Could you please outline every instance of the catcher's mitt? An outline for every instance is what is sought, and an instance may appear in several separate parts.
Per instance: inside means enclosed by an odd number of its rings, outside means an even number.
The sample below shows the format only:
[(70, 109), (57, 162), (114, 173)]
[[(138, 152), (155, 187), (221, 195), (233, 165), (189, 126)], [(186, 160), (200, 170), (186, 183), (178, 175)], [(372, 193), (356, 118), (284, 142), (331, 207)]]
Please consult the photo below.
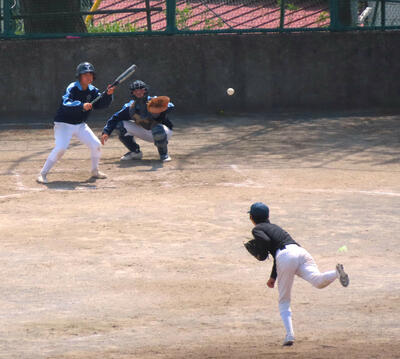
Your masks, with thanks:
[(170, 98), (166, 96), (161, 96), (153, 98), (147, 103), (147, 108), (150, 113), (155, 114), (159, 114), (167, 110), (169, 102), (170, 102)]
[(245, 247), (250, 254), (254, 256), (257, 260), (262, 261), (263, 261), (268, 258), (268, 250), (264, 244), (259, 240), (253, 239), (243, 244)]

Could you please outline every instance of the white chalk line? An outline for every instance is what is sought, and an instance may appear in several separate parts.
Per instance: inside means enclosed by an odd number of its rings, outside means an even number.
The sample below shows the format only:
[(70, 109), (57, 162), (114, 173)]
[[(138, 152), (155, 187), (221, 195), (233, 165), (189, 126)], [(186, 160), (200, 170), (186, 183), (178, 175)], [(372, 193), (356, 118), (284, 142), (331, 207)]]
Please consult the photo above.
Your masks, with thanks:
[[(400, 197), (400, 193), (396, 192), (381, 191), (375, 190), (376, 191), (354, 190), (336, 190), (314, 189), (307, 189), (285, 188), (281, 187), (280, 190), (283, 191), (293, 192), (312, 193), (340, 194), (361, 194), (373, 196), (379, 196)], [(250, 180), (246, 180), (245, 182), (239, 183), (217, 183), (213, 186), (225, 187), (250, 188), (267, 188), (273, 192), (275, 186), (265, 186), (258, 184), (254, 184), (254, 182)], [(197, 187), (212, 186), (212, 183), (204, 182), (189, 183), (182, 185), (174, 185), (168, 182), (163, 182), (161, 185), (164, 187), (172, 188), (193, 187)]]
[(249, 179), (246, 179), (244, 182), (240, 183), (231, 183), (229, 182), (219, 183), (215, 184), (218, 186), (229, 187), (236, 187), (255, 188), (265, 188), (265, 186), (259, 184)]
[(0, 195), (0, 199), (15, 198), (20, 197), (24, 194), (11, 194), (7, 195)]
[(81, 341), (94, 338), (102, 338), (105, 336), (102, 334), (92, 334), (90, 335), (80, 336), (73, 338), (69, 338), (68, 341), (71, 342)]
[[(305, 189), (287, 188), (284, 190), (288, 190), (296, 192), (305, 192), (342, 194), (347, 193), (360, 194), (384, 196), (389, 196), (400, 197), (400, 193), (396, 192), (389, 191), (369, 190), (338, 190), (332, 189), (334, 190), (320, 189)], [(218, 184), (223, 186), (244, 187), (250, 187), (263, 188), (267, 187), (250, 180), (252, 179), (248, 179), (243, 183), (230, 183)], [(246, 175), (241, 171), (237, 165), (233, 164), (229, 166), (233, 169), (232, 170), (244, 176)]]
[(398, 192), (385, 191), (373, 190), (345, 190), (331, 189), (333, 190), (325, 189), (303, 189), (289, 188), (284, 189), (290, 191), (295, 192), (299, 192), (324, 193), (343, 194), (347, 193), (348, 194), (361, 194), (372, 195), (389, 196), (400, 197), (400, 193)]
[(0, 195), (0, 200), (2, 199), (15, 198), (19, 198), (29, 194), (29, 193), (42, 191), (61, 192), (69, 192), (74, 191), (85, 192), (104, 189), (113, 189), (118, 188), (115, 186), (107, 186), (103, 187), (98, 187), (94, 188), (82, 187), (70, 188), (66, 187), (62, 188), (30, 188), (32, 189), (27, 188), (22, 192), (24, 193), (17, 193), (4, 195)]
[(114, 189), (117, 187), (114, 185), (98, 187), (94, 185), (88, 186), (78, 186), (74, 188), (72, 187), (47, 188), (41, 187), (43, 188), (28, 187), (24, 185), (21, 176), (17, 171), (18, 170), (13, 170), (12, 173), (15, 178), (16, 186), (16, 190), (24, 193), (16, 193), (4, 195), (0, 195), (0, 199), (17, 198), (21, 197), (31, 192), (36, 192), (48, 190), (49, 191), (56, 191), (60, 192), (73, 191), (89, 191), (101, 189)]
[(232, 170), (240, 174), (243, 174), (241, 170), (239, 170), (238, 166), (233, 164), (232, 164), (229, 166), (233, 169)]
[[(329, 189), (315, 189), (293, 188), (283, 188), (283, 187), (279, 189), (281, 190), (293, 192), (314, 193), (341, 194), (361, 194), (377, 196), (385, 196), (400, 197), (400, 192), (389, 191), (371, 190), (351, 190)], [(248, 178), (243, 182), (239, 183), (229, 182), (218, 183), (214, 184), (207, 182), (195, 182), (176, 185), (171, 183), (167, 181), (162, 182), (161, 185), (163, 187), (173, 188), (178, 187), (192, 187), (215, 186), (245, 188), (267, 188), (271, 189), (277, 185), (263, 185), (256, 182)], [(231, 163), (230, 167), (233, 171), (245, 177), (244, 171), (240, 169), (237, 165)]]
[(41, 191), (44, 189), (40, 188), (36, 188), (26, 187), (23, 183), (20, 174), (15, 170), (13, 170), (12, 173), (14, 175), (16, 182), (16, 189), (20, 191)]
[(43, 122), (39, 122), (30, 121), (26, 122), (2, 122), (0, 125), (0, 127), (15, 126), (21, 127), (22, 126), (32, 126), (43, 125), (47, 125), (52, 124), (52, 121)]
[(239, 174), (244, 177), (245, 177), (245, 181), (242, 183), (228, 183), (216, 184), (220, 186), (239, 187), (245, 187), (260, 188), (264, 188), (265, 186), (258, 183), (247, 177), (242, 170), (240, 170), (238, 166), (234, 164), (231, 164), (230, 166), (234, 172), (238, 173)]
[[(351, 190), (329, 189), (309, 189), (285, 188), (286, 191), (296, 192), (313, 193), (344, 194), (362, 194), (380, 196), (385, 196), (400, 197), (400, 193), (391, 191), (367, 190)], [(20, 174), (14, 169), (12, 172), (16, 180), (16, 190), (26, 192), (35, 192), (47, 190), (58, 191), (89, 191), (101, 189), (113, 189), (118, 188), (113, 185), (104, 187), (90, 186), (78, 186), (74, 188), (69, 187), (53, 188), (55, 189), (45, 188), (40, 188), (28, 187), (23, 184)], [(230, 187), (261, 188), (266, 188), (267, 186), (258, 183), (248, 178), (244, 182), (238, 183), (227, 182), (214, 184), (217, 186)], [(188, 183), (184, 185), (180, 185), (179, 187), (189, 187), (191, 186), (196, 187), (213, 185), (207, 182), (198, 182), (194, 183)], [(21, 193), (14, 194), (0, 195), (0, 199), (15, 198), (22, 197)], [(245, 176), (242, 170), (241, 171), (237, 165), (230, 165), (231, 169), (240, 175)], [(160, 184), (164, 187), (174, 187), (170, 182), (164, 182)]]
[[(246, 177), (245, 181), (240, 183), (224, 182), (215, 184), (215, 186), (232, 187), (258, 188), (265, 188), (265, 186), (257, 183), (249, 178), (239, 169), (237, 165), (233, 164), (229, 166), (233, 169), (232, 170), (244, 177)], [(161, 182), (161, 184), (164, 187), (172, 188), (175, 187), (197, 187), (213, 185), (207, 182), (198, 182), (176, 185), (174, 185), (167, 181)]]

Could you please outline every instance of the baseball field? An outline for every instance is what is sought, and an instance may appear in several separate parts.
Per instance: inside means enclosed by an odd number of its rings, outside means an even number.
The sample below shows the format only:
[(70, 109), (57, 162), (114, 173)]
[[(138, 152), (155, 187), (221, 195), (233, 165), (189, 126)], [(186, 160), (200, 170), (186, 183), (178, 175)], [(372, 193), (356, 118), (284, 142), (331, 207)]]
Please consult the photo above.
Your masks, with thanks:
[[(119, 161), (126, 151), (114, 134), (102, 150), (101, 170), (109, 176), (103, 180), (90, 179), (90, 152), (81, 142), (73, 140), (67, 152), (48, 176), (49, 185), (38, 184), (35, 180), (54, 143), (51, 119), (1, 119), (0, 175), (1, 246), (0, 253), (0, 358), (46, 359), (217, 358), (399, 358), (400, 257), (400, 116), (376, 114), (281, 114), (260, 115), (180, 116), (174, 117), (175, 131), (169, 145), (172, 162), (161, 164), (154, 145), (138, 140), (145, 155), (141, 161)], [(344, 289), (337, 280), (324, 290), (317, 289), (296, 277), (292, 295), (293, 322), (296, 336), (295, 346), (281, 347), (285, 332), (278, 312), (278, 290), (266, 287), (273, 261), (258, 262), (246, 252), (242, 243), (250, 238), (252, 226), (247, 213), (251, 204), (257, 201), (268, 203), (272, 222), (280, 225), (313, 255), (321, 271), (334, 269), (337, 262), (343, 264), (350, 277), (350, 285)], [(92, 119), (87, 123), (99, 135), (105, 119)]]

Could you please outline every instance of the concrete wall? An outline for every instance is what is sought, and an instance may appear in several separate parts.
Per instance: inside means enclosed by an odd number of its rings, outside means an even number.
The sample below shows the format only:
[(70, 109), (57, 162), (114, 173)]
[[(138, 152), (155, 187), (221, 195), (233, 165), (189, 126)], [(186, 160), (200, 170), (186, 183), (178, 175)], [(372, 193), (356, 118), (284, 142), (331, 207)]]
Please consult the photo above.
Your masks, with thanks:
[[(97, 38), (0, 41), (0, 115), (54, 114), (67, 84), (73, 81), (75, 68), (78, 63), (87, 60), (94, 64), (98, 74), (95, 85), (101, 89), (132, 63), (138, 64), (137, 77), (149, 83), (153, 93), (170, 96), (180, 112), (214, 112), (219, 110), (260, 111), (292, 108), (305, 109), (354, 109), (391, 106), (398, 106), (400, 102), (400, 31), (396, 32), (320, 33), (172, 36)], [(116, 99), (106, 116), (128, 100), (128, 84), (123, 84), (116, 94)], [(230, 98), (225, 94), (228, 87), (236, 88), (236, 94)]]

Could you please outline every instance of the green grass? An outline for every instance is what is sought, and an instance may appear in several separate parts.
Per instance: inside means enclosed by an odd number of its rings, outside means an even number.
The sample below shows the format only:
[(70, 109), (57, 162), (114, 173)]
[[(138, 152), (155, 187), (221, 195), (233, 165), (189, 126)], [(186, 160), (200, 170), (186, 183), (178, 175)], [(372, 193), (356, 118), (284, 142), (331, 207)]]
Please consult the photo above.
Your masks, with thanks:
[(129, 23), (114, 22), (110, 23), (99, 23), (95, 25), (91, 24), (87, 25), (87, 29), (89, 33), (114, 33), (129, 32), (133, 32), (146, 31), (148, 27), (138, 27), (134, 22), (133, 24)]

